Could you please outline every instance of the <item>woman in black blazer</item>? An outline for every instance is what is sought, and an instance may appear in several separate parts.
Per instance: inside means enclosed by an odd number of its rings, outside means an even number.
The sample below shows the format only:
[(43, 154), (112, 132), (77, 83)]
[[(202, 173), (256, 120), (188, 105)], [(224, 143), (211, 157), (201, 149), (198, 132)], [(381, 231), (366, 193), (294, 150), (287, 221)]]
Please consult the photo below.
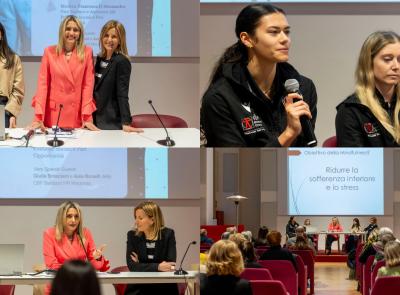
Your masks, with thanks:
[[(136, 229), (128, 232), (127, 237), (127, 246), (126, 259), (129, 270), (135, 272), (163, 272), (175, 270), (176, 254), (176, 243), (174, 230), (164, 227), (164, 220), (161, 210), (157, 204), (151, 201), (147, 201), (139, 204), (134, 210), (134, 214)], [(134, 284), (127, 287), (124, 295), (150, 295), (155, 294), (178, 295), (178, 289), (176, 284)]]
[(95, 123), (100, 129), (111, 130), (116, 130), (121, 129), (127, 132), (142, 132), (142, 130), (130, 126), (132, 122), (129, 104), (129, 99), (128, 95), (131, 71), (131, 65), (126, 44), (126, 35), (124, 26), (116, 20), (110, 20), (103, 27), (99, 38), (100, 42), (101, 51), (97, 58), (95, 68), (95, 77), (94, 96), (96, 103), (97, 111), (93, 114)]

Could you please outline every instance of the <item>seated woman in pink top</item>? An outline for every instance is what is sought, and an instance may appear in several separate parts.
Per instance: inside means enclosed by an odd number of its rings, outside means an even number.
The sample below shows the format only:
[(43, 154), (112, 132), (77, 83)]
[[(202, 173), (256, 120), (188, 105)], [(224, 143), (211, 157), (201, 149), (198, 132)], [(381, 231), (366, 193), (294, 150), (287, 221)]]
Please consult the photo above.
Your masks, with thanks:
[[(104, 259), (103, 252), (106, 245), (102, 245), (100, 248), (96, 248), (92, 235), (89, 229), (83, 227), (83, 223), (81, 210), (78, 204), (73, 202), (65, 202), (59, 207), (56, 219), (55, 226), (47, 229), (44, 233), (43, 238), (43, 252), (45, 264), (47, 269), (57, 270), (62, 266), (64, 262), (75, 259), (89, 261), (96, 270), (105, 271), (109, 269), (108, 260)], [(49, 293), (50, 285), (46, 289), (46, 294)]]
[[(328, 226), (328, 232), (343, 232), (343, 229), (339, 222), (338, 218), (333, 216), (332, 221)], [(334, 234), (328, 234), (326, 238), (326, 245), (325, 250), (327, 254), (331, 254), (331, 246), (333, 242), (338, 240), (339, 236)]]
[(30, 128), (40, 128), (42, 129), (56, 125), (60, 108), (62, 108), (60, 117), (59, 126), (65, 128), (78, 128), (85, 127), (91, 130), (99, 130), (93, 123), (92, 114), (96, 109), (93, 97), (94, 78), (93, 61), (93, 54), (92, 49), (84, 44), (84, 37), (83, 26), (77, 17), (70, 15), (65, 18), (60, 25), (59, 32), (59, 40), (57, 45), (47, 47), (44, 52), (39, 73), (37, 90), (32, 102), (34, 109), (35, 116)]

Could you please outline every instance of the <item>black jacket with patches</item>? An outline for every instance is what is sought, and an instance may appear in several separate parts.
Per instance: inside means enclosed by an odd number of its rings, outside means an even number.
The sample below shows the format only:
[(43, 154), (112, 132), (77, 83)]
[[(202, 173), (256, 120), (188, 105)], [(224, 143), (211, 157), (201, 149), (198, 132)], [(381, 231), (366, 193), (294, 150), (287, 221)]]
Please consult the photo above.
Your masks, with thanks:
[[(297, 79), (300, 85), (300, 90), (312, 113), (312, 124), (314, 128), (317, 115), (317, 96), (315, 86), (311, 80), (301, 75), (288, 63), (278, 63), (271, 94), (271, 100), (264, 95), (248, 71), (246, 65), (233, 63), (223, 65), (223, 76), (210, 86), (202, 98), (201, 119), (201, 125), (206, 137), (208, 147), (260, 147), (264, 146), (275, 147), (280, 147), (278, 137), (287, 127), (286, 112), (282, 100), (286, 95), (284, 84), (287, 79)], [(301, 134), (291, 146), (306, 146), (305, 140)]]
[[(335, 122), (336, 128), (337, 145), (340, 147), (398, 147), (399, 145), (395, 141), (393, 137), (382, 125), (367, 106), (363, 105), (354, 93), (337, 106), (337, 113)], [(396, 99), (392, 99), (393, 103), (389, 104), (385, 102), (379, 91), (375, 92), (383, 108), (388, 112), (389, 116), (393, 119)]]

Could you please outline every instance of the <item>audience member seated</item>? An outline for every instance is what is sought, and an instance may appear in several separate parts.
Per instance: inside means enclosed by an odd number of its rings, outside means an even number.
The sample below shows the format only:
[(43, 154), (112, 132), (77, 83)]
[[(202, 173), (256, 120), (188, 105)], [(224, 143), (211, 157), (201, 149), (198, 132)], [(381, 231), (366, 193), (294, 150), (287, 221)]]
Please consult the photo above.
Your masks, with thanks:
[[(333, 217), (331, 222), (328, 226), (328, 232), (343, 232), (343, 229), (337, 217)], [(333, 242), (338, 240), (339, 238), (339, 236), (335, 234), (327, 234), (326, 241), (325, 250), (327, 255), (331, 254), (331, 246)]]
[(383, 259), (384, 259), (384, 249), (386, 245), (389, 241), (394, 241), (396, 240), (395, 236), (391, 233), (390, 232), (386, 232), (382, 234), (379, 234), (378, 237), (378, 241), (374, 243), (373, 244), (373, 248), (374, 248), (376, 252), (374, 260), (372, 267), (373, 268), (377, 262)]
[(243, 258), (239, 249), (233, 241), (227, 240), (220, 240), (213, 244), (210, 250), (206, 268), (207, 266), (207, 274), (200, 274), (200, 291), (201, 295), (218, 295), (222, 294), (239, 295), (252, 295), (251, 285), (250, 285), (249, 281), (239, 278), (244, 268)]
[(400, 276), (400, 244), (396, 241), (388, 241), (384, 249), (385, 267), (381, 267), (378, 271), (377, 277), (390, 276)]
[(233, 234), (237, 233), (237, 231), (236, 227), (228, 227), (227, 229), (226, 227), (226, 232), (225, 232), (221, 235), (221, 239), (224, 240), (230, 239), (228, 238)]
[(51, 290), (51, 295), (101, 295), (99, 283), (97, 278), (95, 270), (91, 264), (87, 262), (80, 260), (70, 260), (63, 264), (57, 272), (55, 277), (52, 283)]
[(361, 252), (359, 258), (358, 256), (358, 260), (361, 264), (365, 264), (367, 260), (370, 255), (374, 255), (377, 253), (376, 252), (373, 246), (373, 243), (378, 241), (378, 237), (379, 231), (376, 227), (374, 230), (372, 230)]
[(268, 229), (266, 226), (263, 226), (259, 228), (258, 235), (256, 241), (254, 242), (254, 246), (256, 247), (269, 246), (269, 245), (267, 241), (267, 237), (266, 239), (269, 230)]
[(260, 258), (260, 260), (289, 260), (293, 265), (297, 273), (297, 266), (295, 260), (295, 258), (291, 252), (287, 249), (281, 247), (281, 243), (282, 237), (280, 232), (273, 230), (268, 233), (267, 238), (268, 242), (270, 245), (270, 249), (262, 254)]
[(347, 253), (348, 253), (356, 249), (357, 244), (359, 236), (360, 233), (362, 232), (359, 220), (358, 218), (354, 218), (353, 221), (352, 225), (350, 229), (351, 235), (349, 235), (345, 243), (345, 248)]
[(213, 244), (213, 240), (207, 236), (207, 230), (203, 228), (201, 229), (200, 230), (200, 242), (201, 244), (205, 244), (209, 245)]
[(261, 264), (258, 263), (254, 247), (252, 243), (248, 241), (246, 241), (242, 244), (242, 248), (239, 250), (241, 250), (244, 261), (244, 264), (245, 268), (262, 268)]
[(371, 217), (369, 221), (370, 222), (368, 226), (364, 228), (364, 232), (366, 232), (366, 238), (367, 240), (369, 236), (373, 230), (379, 228), (377, 224), (377, 218), (375, 217)]
[(286, 226), (286, 234), (288, 238), (294, 237), (296, 234), (295, 232), (296, 228), (300, 225), (295, 221), (295, 217), (294, 216), (290, 216), (290, 218)]
[[(286, 243), (287, 247), (291, 249), (291, 248), (299, 250), (313, 250), (313, 253), (316, 254), (316, 249), (315, 249), (313, 241), (305, 234), (305, 228), (302, 226), (298, 226), (296, 229), (296, 236), (289, 239)], [(298, 244), (296, 249), (295, 246), (299, 239), (300, 239), (299, 243)], [(305, 249), (301, 249), (298, 247), (301, 247)], [(301, 244), (304, 243), (304, 245)]]
[(251, 231), (245, 231), (241, 232), (241, 233), (245, 238), (247, 241), (254, 242), (253, 240), (252, 233)]

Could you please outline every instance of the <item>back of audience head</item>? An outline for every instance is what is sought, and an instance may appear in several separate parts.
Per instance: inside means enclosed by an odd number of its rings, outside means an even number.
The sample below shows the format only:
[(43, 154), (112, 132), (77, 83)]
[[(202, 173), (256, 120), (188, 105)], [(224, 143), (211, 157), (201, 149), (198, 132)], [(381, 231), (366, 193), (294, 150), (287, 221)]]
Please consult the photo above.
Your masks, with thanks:
[(203, 236), (207, 236), (207, 230), (203, 228), (201, 228), (200, 231), (200, 235)]
[(259, 228), (258, 235), (258, 240), (265, 240), (269, 231), (267, 227), (265, 226), (263, 226)]
[(255, 251), (253, 244), (249, 241), (245, 241), (242, 245), (241, 251), (243, 256), (243, 259), (247, 262), (253, 262), (257, 260), (256, 254)]
[(244, 266), (242, 255), (237, 245), (233, 241), (227, 240), (220, 240), (213, 244), (210, 250), (207, 263), (207, 275), (233, 275), (239, 277), (243, 270)]
[(52, 283), (51, 291), (51, 295), (101, 295), (100, 288), (96, 273), (93, 267), (90, 263), (85, 262), (81, 260), (70, 260), (63, 264), (57, 272), (55, 277)]
[(399, 266), (400, 264), (400, 244), (396, 241), (388, 241), (384, 249), (384, 254), (385, 262), (387, 267), (392, 267)]
[(273, 230), (269, 232), (267, 236), (267, 240), (271, 247), (278, 246), (282, 245), (281, 244), (282, 236), (280, 232)]
[(381, 227), (379, 230), (378, 234), (379, 238), (380, 240), (381, 238), (381, 236), (388, 233), (393, 234), (393, 231), (388, 227)]
[(230, 232), (225, 232), (221, 234), (221, 240), (228, 240), (231, 234)]
[(243, 234), (241, 233), (235, 233), (237, 234), (232, 234), (229, 236), (229, 240), (234, 242), (239, 248), (240, 250), (242, 247), (243, 243), (247, 240)]
[(306, 250), (310, 249), (307, 242), (306, 238), (303, 236), (297, 236), (296, 241), (294, 247), (295, 249), (300, 250)]
[(244, 231), (240, 234), (242, 234), (246, 240), (251, 242), (252, 240), (252, 232), (250, 231)]
[(296, 229), (296, 235), (297, 237), (302, 236), (304, 236), (305, 232), (305, 228), (302, 226), (298, 226)]

